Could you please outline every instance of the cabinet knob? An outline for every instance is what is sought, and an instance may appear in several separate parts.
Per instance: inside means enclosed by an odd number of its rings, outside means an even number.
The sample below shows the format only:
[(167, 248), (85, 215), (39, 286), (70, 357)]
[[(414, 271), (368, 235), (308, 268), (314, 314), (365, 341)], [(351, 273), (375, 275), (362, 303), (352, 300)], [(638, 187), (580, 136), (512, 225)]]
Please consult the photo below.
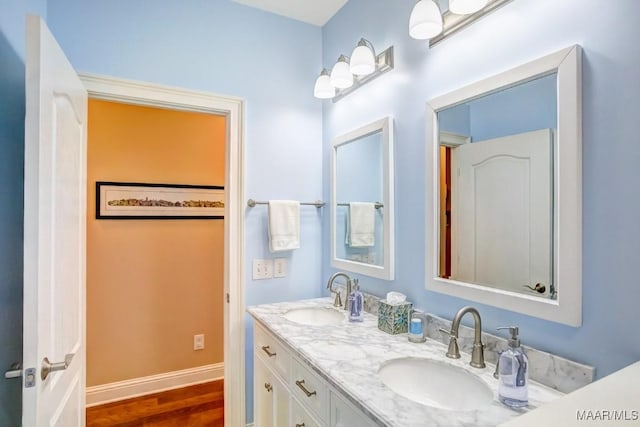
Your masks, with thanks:
[(268, 383), (268, 382), (264, 384), (264, 386), (267, 391), (267, 392), (271, 392), (273, 388), (270, 383)]

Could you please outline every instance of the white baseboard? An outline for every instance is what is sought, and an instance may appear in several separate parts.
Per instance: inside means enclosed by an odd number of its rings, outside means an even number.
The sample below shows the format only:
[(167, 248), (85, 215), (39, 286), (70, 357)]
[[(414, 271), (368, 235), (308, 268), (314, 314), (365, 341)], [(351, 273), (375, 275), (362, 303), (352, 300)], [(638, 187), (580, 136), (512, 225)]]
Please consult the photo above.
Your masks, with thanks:
[(95, 386), (87, 387), (86, 392), (86, 406), (89, 407), (163, 391), (187, 386), (219, 379), (224, 378), (224, 363), (220, 363), (150, 376)]

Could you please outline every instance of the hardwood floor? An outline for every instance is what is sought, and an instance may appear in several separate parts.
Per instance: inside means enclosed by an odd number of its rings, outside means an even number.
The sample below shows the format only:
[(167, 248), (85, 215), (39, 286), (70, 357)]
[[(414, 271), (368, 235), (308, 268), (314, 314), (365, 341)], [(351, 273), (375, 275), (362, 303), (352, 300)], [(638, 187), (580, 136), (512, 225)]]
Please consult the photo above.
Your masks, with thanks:
[(223, 380), (210, 382), (173, 390), (143, 396), (88, 408), (86, 412), (87, 427), (142, 427), (224, 427), (224, 385)]

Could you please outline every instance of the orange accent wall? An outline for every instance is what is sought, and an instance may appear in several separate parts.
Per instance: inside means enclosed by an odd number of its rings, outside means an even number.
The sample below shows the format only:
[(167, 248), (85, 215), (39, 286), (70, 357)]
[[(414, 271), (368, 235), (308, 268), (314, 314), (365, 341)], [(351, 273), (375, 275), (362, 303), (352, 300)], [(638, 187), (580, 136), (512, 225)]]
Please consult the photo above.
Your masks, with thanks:
[[(88, 114), (87, 300), (87, 387), (210, 364), (223, 362), (224, 220), (95, 220), (95, 181), (104, 181), (212, 185), (224, 186), (226, 121), (224, 117), (201, 113), (175, 111), (90, 99)], [(205, 350), (193, 351), (193, 335), (205, 333)]]

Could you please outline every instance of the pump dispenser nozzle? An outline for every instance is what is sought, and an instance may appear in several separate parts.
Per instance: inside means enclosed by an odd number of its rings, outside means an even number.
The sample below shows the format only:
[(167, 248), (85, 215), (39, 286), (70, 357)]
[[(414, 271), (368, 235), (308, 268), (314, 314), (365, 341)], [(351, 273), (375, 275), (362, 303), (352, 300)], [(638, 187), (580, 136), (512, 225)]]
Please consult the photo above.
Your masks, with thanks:
[(519, 328), (516, 326), (505, 326), (503, 327), (499, 327), (495, 329), (499, 330), (508, 329), (510, 334), (510, 338), (508, 342), (509, 347), (514, 348), (516, 348), (520, 346), (520, 341), (518, 336), (519, 332)]

